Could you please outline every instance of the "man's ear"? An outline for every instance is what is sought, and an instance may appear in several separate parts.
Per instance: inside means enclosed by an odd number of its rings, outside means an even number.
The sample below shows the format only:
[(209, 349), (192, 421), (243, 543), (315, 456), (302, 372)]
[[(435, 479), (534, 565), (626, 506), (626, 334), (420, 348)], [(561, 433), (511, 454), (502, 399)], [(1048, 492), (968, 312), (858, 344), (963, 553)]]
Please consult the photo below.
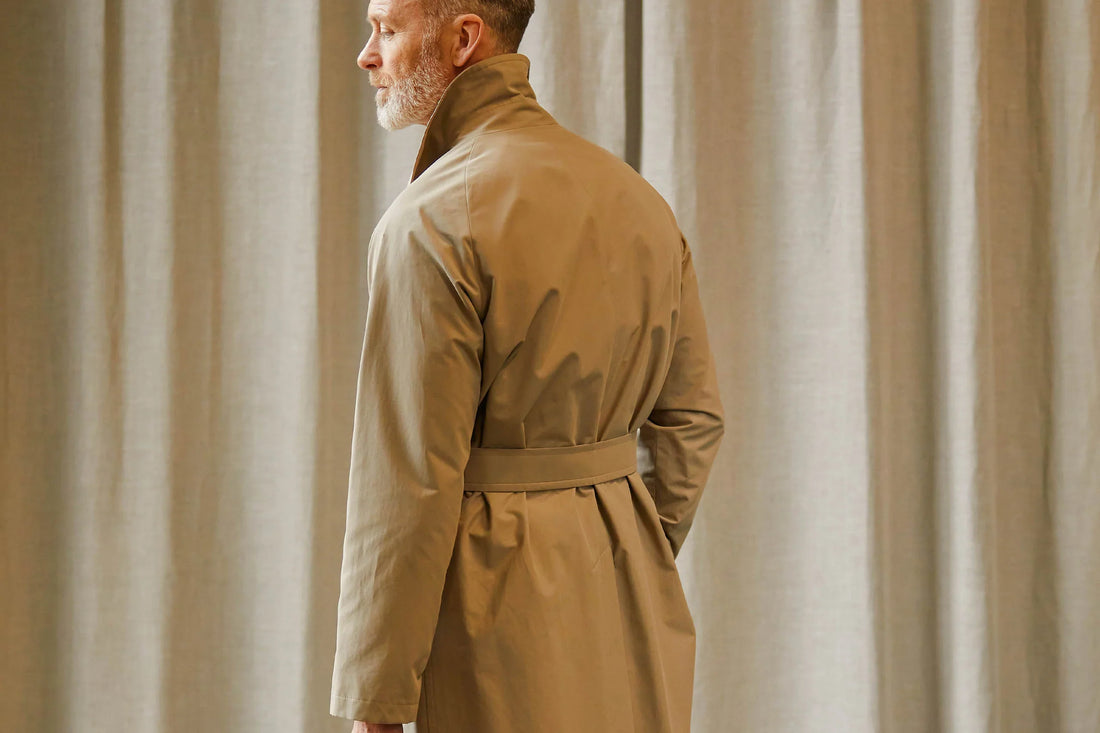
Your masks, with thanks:
[(491, 55), (489, 51), (491, 44), (488, 28), (480, 17), (474, 14), (464, 14), (454, 19), (454, 27), (456, 31), (451, 52), (451, 63), (457, 68), (461, 69)]

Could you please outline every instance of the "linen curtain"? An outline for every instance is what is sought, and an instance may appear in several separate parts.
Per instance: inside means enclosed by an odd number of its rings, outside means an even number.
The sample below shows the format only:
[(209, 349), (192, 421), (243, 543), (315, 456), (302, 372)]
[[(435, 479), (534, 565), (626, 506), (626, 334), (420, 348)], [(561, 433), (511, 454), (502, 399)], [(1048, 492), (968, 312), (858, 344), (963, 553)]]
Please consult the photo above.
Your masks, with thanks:
[[(669, 199), (693, 248), (729, 423), (695, 526), (678, 560), (698, 631), (693, 731), (1096, 732), (1100, 726), (1100, 163), (1100, 3), (1081, 0), (540, 0), (523, 46), (538, 97), (563, 124), (627, 159)], [(366, 37), (365, 2), (229, 0), (40, 0), (0, 6), (0, 232), (0, 729), (24, 731), (343, 731), (350, 725), (327, 714), (355, 382), (363, 326), (365, 245), (376, 219), (407, 181), (422, 127), (388, 134), (375, 125), (372, 93), (354, 58)]]

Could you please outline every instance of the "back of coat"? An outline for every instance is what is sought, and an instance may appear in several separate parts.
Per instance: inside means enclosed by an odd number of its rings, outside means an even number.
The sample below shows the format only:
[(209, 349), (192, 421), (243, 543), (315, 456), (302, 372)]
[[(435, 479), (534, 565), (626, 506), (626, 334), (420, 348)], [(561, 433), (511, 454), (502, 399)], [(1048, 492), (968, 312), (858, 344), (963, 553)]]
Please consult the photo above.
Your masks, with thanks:
[[(723, 432), (723, 413), (690, 249), (665, 201), (644, 178), (616, 156), (563, 128), (538, 104), (526, 83), (527, 59), (517, 53), (481, 63), (457, 77), (429, 125), (415, 179), (384, 216), (370, 244), (368, 318), (358, 393), (332, 712), (370, 722), (417, 722), (417, 731), (687, 731), (689, 725), (696, 635), (674, 562), (692, 523)], [(592, 443), (637, 433), (638, 472), (593, 485), (534, 492), (484, 492), (463, 489), (462, 472), (470, 447), (542, 448)]]

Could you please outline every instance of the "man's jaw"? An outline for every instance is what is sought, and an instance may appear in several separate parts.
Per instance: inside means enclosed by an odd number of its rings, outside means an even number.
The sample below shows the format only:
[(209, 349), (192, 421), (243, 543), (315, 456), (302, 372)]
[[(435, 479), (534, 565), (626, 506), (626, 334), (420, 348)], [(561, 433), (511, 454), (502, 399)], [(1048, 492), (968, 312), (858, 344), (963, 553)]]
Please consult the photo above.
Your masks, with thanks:
[(441, 69), (424, 65), (422, 59), (418, 59), (413, 68), (404, 80), (400, 81), (377, 75), (370, 79), (370, 83), (377, 88), (376, 101), (379, 122), (383, 128), (390, 130), (400, 129), (411, 124), (426, 124), (449, 82), (446, 73)]

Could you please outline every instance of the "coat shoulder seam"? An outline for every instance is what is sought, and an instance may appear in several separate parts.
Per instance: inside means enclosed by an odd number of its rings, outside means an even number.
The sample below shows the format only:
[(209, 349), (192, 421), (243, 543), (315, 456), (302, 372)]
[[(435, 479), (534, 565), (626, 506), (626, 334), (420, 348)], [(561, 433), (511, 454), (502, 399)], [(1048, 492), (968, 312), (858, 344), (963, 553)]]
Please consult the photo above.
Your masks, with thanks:
[(472, 143), (467, 153), (463, 171), (464, 195), (468, 230), (471, 241), (476, 242), (477, 241), (473, 231), (470, 201), (469, 186), (469, 171), (470, 161), (476, 148), (479, 140), (475, 138)]

